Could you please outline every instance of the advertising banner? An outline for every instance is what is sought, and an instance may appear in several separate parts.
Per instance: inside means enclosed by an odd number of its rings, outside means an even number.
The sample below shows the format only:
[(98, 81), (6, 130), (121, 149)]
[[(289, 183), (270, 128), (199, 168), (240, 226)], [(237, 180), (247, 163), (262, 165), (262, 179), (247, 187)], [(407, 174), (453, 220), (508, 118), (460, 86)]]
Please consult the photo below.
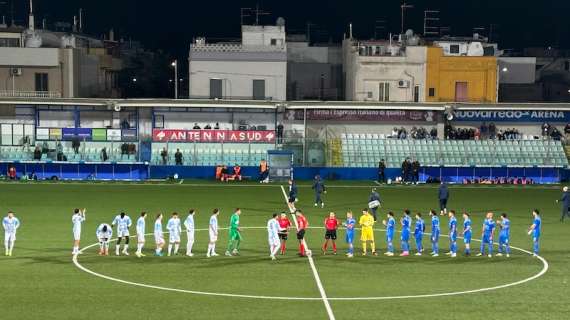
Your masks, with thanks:
[[(386, 122), (412, 121), (431, 122), (435, 122), (435, 112), (431, 111), (401, 110), (364, 110), (342, 109), (312, 109), (306, 110), (307, 114), (307, 120), (316, 121), (363, 121)], [(289, 120), (304, 120), (304, 110), (289, 110), (285, 117)]]
[(92, 129), (92, 140), (95, 141), (106, 141), (107, 139), (107, 129)]
[(215, 142), (238, 143), (246, 143), (250, 142), (255, 143), (275, 143), (275, 132), (270, 130), (262, 131), (248, 131), (226, 130), (187, 130), (165, 129), (153, 129), (153, 142), (164, 142), (168, 141), (173, 142), (196, 142), (211, 143)]
[(521, 110), (511, 110), (473, 111), (468, 110), (464, 111), (456, 111), (454, 121), (477, 122), (535, 122), (542, 123), (547, 122), (552, 123), (557, 122), (566, 123), (570, 122), (570, 112), (558, 111), (543, 111)]
[(49, 139), (52, 140), (61, 140), (62, 138), (62, 129), (60, 128), (50, 128), (49, 131)]
[(107, 140), (112, 141), (121, 141), (121, 129), (107, 129)]

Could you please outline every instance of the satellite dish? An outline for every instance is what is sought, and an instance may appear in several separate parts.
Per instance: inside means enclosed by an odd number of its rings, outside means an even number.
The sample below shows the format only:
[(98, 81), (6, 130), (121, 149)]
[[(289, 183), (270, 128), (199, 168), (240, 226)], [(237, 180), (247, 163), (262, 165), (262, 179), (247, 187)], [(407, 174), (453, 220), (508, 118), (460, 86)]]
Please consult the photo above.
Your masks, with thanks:
[(285, 25), (285, 19), (283, 17), (279, 17), (276, 21), (276, 25), (282, 27), (286, 26)]
[(114, 105), (114, 111), (119, 112), (121, 111), (121, 106), (117, 105)]

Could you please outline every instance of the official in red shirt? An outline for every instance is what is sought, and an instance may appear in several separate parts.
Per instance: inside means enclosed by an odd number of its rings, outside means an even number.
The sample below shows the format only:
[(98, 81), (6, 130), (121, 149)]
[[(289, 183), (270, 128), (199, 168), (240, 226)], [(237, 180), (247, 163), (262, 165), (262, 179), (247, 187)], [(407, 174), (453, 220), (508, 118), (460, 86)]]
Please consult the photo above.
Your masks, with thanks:
[(283, 212), (278, 219), (279, 227), (280, 227), (279, 232), (279, 236), (281, 244), (281, 248), (280, 252), (282, 256), (283, 255), (285, 254), (286, 246), (286, 242), (288, 238), (289, 228), (291, 227), (291, 223), (289, 219), (287, 218), (287, 214)]
[(296, 213), (297, 227), (298, 231), (297, 232), (297, 238), (299, 241), (299, 255), (302, 257), (306, 256), (306, 251), (304, 239), (305, 233), (305, 231), (309, 224), (306, 218), (300, 210), (299, 209)]
[(233, 168), (234, 173), (233, 176), (233, 180), (237, 180), (236, 179), (240, 181), (242, 180), (241, 169), (241, 168), (237, 163)]
[(16, 172), (16, 168), (14, 166), (10, 166), (8, 170), (8, 176), (10, 180), (16, 180), (17, 173)]
[(339, 222), (334, 212), (330, 212), (328, 217), (324, 221), (326, 231), (325, 232), (325, 241), (322, 248), (323, 254), (326, 254), (327, 248), (330, 241), (333, 249), (333, 254), (336, 255), (337, 253), (336, 243), (337, 235), (337, 231), (339, 224)]

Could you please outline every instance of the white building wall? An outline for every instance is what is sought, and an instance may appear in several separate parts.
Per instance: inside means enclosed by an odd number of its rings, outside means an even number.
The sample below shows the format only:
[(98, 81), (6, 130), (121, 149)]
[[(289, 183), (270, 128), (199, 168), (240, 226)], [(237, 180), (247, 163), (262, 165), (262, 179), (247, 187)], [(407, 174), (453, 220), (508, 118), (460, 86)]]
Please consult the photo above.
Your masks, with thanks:
[[(379, 101), (380, 97), (380, 83), (388, 83), (389, 87), (389, 102), (410, 102), (414, 101), (414, 87), (419, 85), (419, 102), (425, 101), (425, 85), (427, 58), (427, 51), (426, 47), (417, 47), (406, 47), (404, 56), (359, 56), (357, 51), (345, 48), (344, 50), (346, 67), (345, 65), (346, 89), (347, 100), (360, 101)], [(409, 84), (407, 88), (400, 88), (398, 82), (402, 80)]]
[(285, 26), (255, 26), (244, 25), (242, 28), (242, 44), (245, 46), (272, 46), (272, 39), (275, 39), (275, 44), (273, 45), (280, 47), (285, 45), (286, 41), (286, 37)]
[(195, 97), (210, 97), (210, 79), (223, 79), (223, 95), (226, 97), (247, 98), (251, 99), (253, 96), (253, 80), (265, 80), (265, 96), (274, 100), (282, 101), (286, 99), (286, 61), (265, 62), (249, 61), (190, 61), (190, 96)]

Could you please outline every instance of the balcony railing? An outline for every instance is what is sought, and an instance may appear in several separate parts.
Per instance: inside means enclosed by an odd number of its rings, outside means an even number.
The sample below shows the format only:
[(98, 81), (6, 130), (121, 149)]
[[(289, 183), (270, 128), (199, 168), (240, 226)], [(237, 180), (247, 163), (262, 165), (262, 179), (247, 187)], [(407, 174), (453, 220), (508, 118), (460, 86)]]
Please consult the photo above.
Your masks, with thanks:
[(21, 91), (7, 90), (1, 91), (0, 89), (0, 97), (5, 97), (28, 98), (61, 98), (61, 93), (57, 91)]

